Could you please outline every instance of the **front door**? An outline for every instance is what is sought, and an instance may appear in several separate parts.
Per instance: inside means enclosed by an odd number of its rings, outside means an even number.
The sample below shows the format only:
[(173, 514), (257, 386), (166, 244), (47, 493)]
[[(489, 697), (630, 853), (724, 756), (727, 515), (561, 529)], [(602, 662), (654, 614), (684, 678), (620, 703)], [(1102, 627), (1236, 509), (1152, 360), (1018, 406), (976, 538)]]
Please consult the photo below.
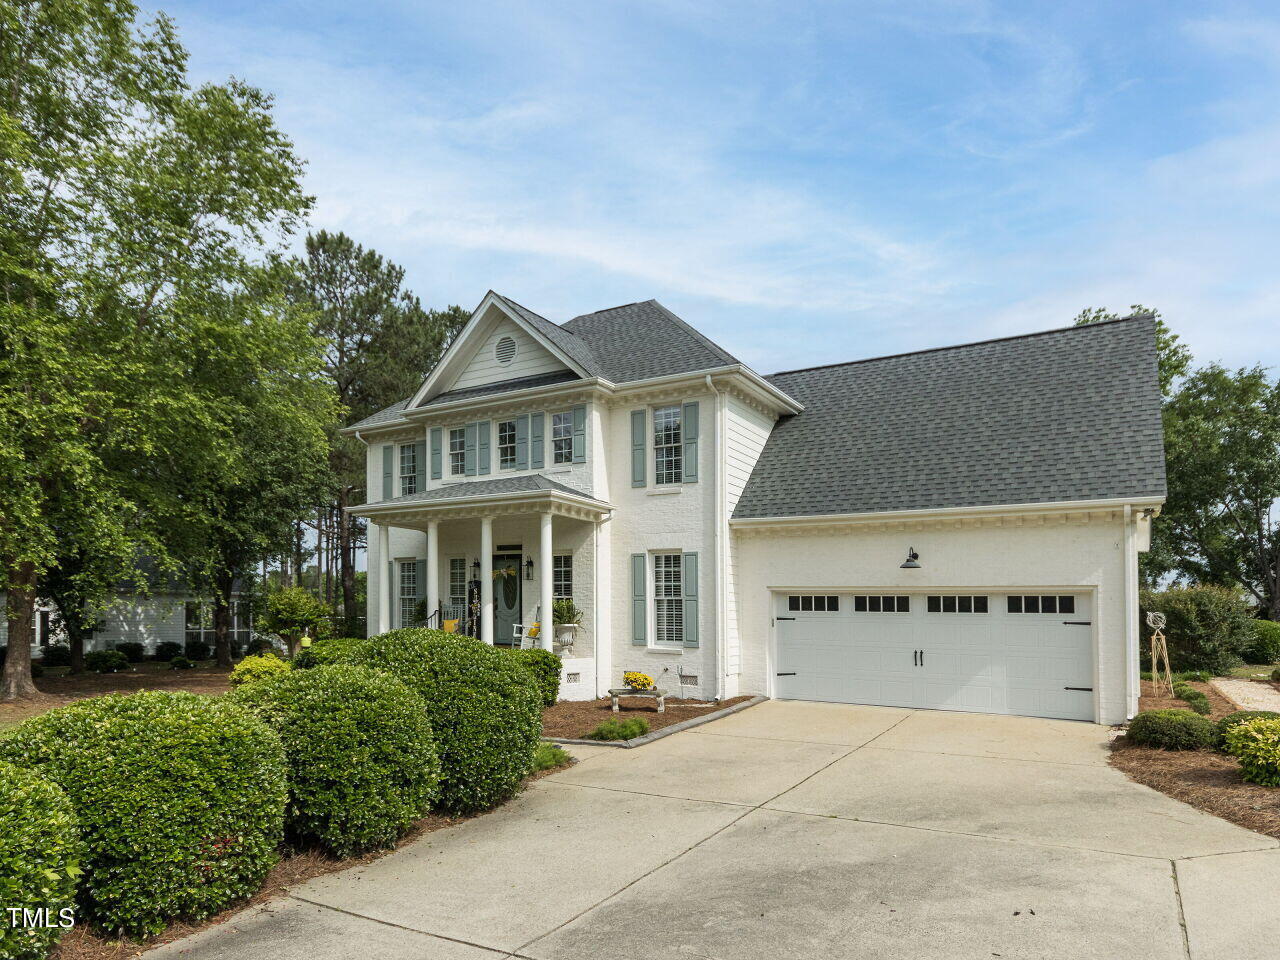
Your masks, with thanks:
[(522, 622), (522, 581), (521, 574), (522, 556), (518, 554), (499, 554), (493, 556), (494, 638), (495, 645), (511, 645), (515, 642), (514, 627)]

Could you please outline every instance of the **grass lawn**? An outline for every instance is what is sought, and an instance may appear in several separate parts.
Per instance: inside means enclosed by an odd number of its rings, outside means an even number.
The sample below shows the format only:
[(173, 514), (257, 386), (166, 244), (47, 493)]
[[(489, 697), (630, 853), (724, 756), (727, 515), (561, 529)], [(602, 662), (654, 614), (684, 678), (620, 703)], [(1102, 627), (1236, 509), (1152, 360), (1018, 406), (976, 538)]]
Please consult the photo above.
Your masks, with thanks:
[(1223, 676), (1246, 679), (1262, 679), (1269, 678), (1274, 670), (1278, 668), (1280, 664), (1270, 665), (1244, 665), (1234, 668)]

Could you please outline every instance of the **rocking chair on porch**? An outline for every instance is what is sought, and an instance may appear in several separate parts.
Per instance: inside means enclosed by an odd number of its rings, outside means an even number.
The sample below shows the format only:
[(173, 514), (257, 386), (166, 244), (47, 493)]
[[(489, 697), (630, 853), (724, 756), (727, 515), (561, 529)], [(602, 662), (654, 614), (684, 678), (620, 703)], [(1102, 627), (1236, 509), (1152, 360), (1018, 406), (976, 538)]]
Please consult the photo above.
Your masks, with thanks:
[(538, 640), (544, 627), (541, 622), (541, 607), (536, 608), (534, 621), (526, 625), (518, 623), (513, 625), (513, 641), (512, 646), (521, 649), (530, 649), (538, 647)]

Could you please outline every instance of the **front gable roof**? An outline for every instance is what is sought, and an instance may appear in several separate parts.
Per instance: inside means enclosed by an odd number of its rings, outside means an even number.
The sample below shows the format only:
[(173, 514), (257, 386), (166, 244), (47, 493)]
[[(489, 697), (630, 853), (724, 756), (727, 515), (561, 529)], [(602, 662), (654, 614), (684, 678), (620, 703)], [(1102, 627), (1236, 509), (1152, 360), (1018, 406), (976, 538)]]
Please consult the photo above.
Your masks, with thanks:
[(734, 510), (733, 519), (843, 515), (891, 511), (1134, 498), (1164, 498), (1166, 486), (1154, 319), (1138, 317), (954, 347), (774, 374), (766, 379), (805, 405), (802, 413), (781, 419), (775, 426)]

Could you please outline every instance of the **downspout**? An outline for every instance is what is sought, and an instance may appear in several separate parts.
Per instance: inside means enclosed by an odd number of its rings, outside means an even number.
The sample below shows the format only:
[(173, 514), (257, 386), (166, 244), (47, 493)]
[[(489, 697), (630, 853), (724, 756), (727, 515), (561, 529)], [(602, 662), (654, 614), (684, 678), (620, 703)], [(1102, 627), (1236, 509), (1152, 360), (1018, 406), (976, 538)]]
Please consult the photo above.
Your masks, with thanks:
[(725, 402), (723, 394), (714, 387), (712, 376), (708, 373), (705, 377), (707, 388), (715, 398), (715, 462), (714, 471), (715, 493), (714, 545), (716, 601), (716, 700), (725, 700), (727, 673), (727, 626), (725, 618), (727, 605), (725, 576), (726, 560), (724, 553), (727, 542), (725, 528), (727, 524), (726, 510), (727, 496), (724, 481), (724, 468), (726, 453), (724, 448), (725, 420)]
[(1124, 537), (1124, 609), (1127, 668), (1127, 681), (1125, 704), (1126, 718), (1132, 718), (1140, 688), (1140, 670), (1137, 629), (1137, 599), (1135, 535), (1135, 527), (1132, 506), (1127, 503), (1123, 509)]

